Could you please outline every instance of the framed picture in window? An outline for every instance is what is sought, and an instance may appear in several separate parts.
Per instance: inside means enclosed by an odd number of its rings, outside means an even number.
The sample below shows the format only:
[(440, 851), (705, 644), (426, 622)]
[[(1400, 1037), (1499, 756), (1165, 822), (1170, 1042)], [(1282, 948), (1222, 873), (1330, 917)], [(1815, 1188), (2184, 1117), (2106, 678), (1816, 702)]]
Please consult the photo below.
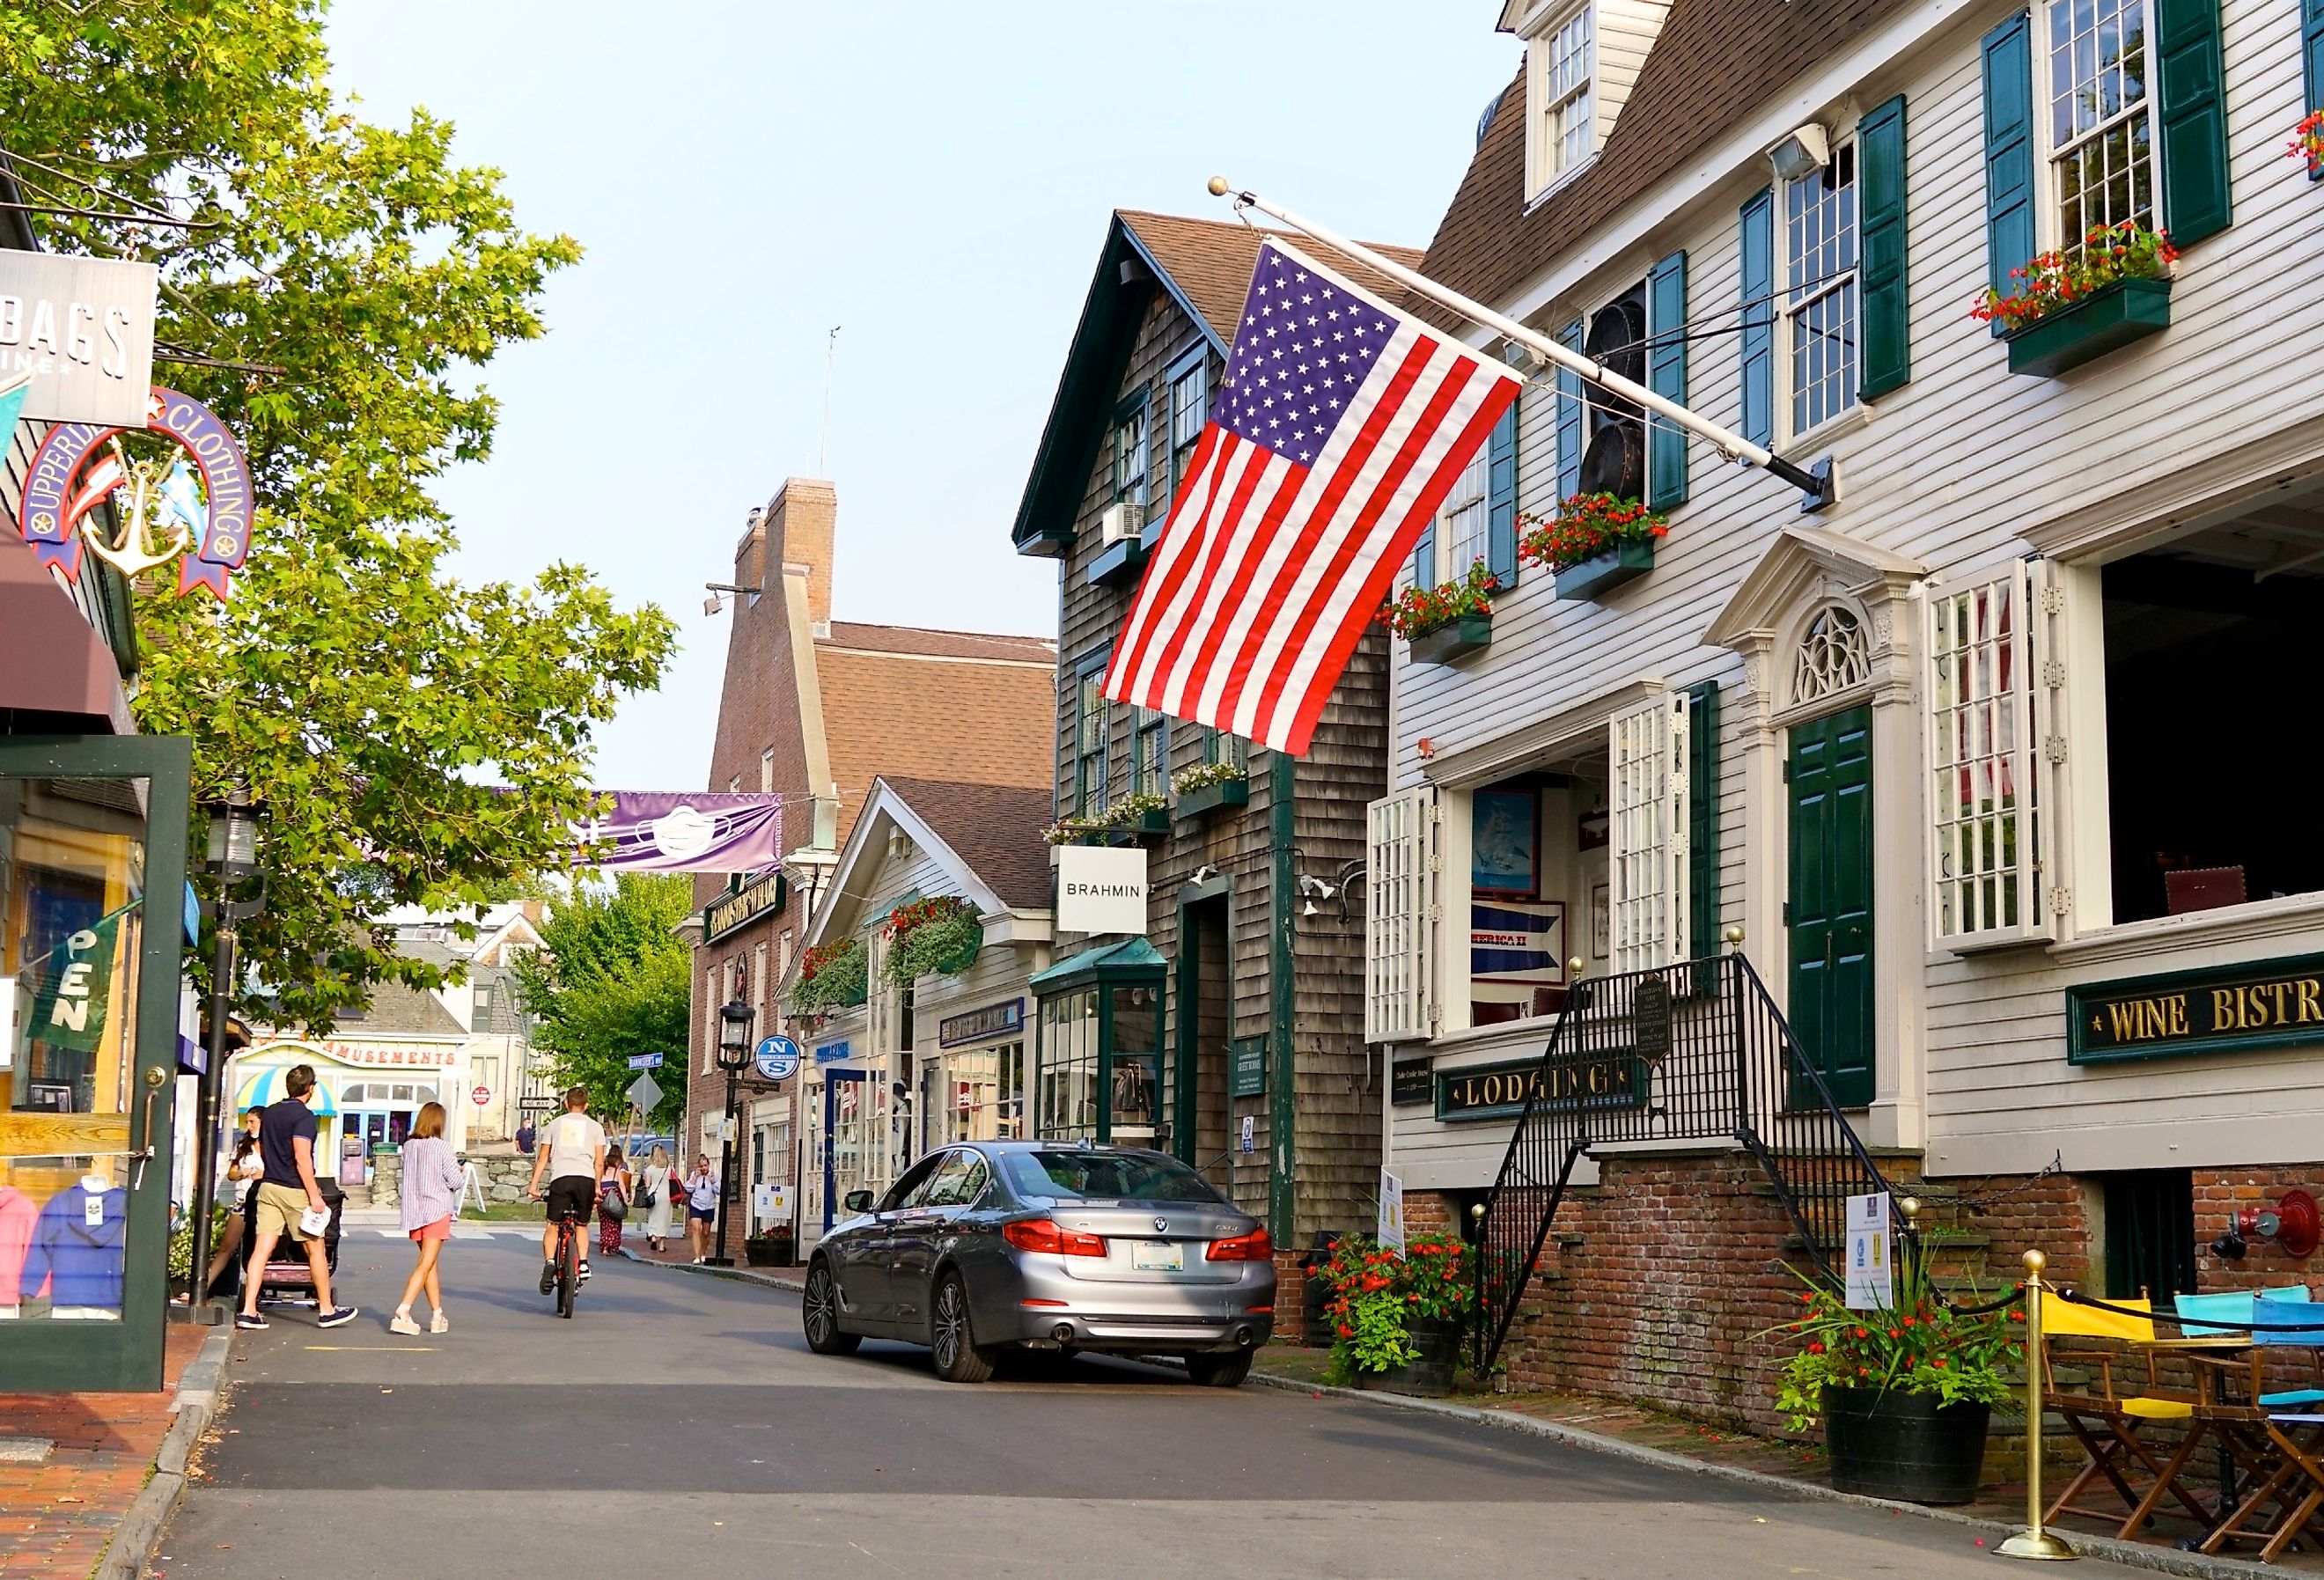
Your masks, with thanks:
[(1539, 879), (1539, 796), (1533, 789), (1480, 789), (1472, 797), (1472, 887), (1477, 895), (1530, 900), (1537, 896)]
[(1584, 852), (1607, 847), (1610, 843), (1610, 811), (1602, 808), (1582, 813), (1577, 820), (1577, 850)]
[(1607, 960), (1610, 953), (1610, 887), (1607, 882), (1593, 885), (1591, 896), (1591, 955), (1594, 960)]

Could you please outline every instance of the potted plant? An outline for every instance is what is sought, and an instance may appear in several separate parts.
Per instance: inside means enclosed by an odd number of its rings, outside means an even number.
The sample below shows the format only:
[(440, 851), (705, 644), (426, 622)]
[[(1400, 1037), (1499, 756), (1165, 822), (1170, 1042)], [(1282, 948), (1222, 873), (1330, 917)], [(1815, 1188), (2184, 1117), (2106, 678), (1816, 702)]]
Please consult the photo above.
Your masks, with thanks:
[(1444, 664), (1484, 649), (1491, 641), (1491, 594), (1500, 589), (1499, 581), (1481, 559), (1475, 561), (1460, 579), (1431, 588), (1408, 587), (1379, 616), (1396, 636), (1407, 641), (1414, 662)]
[(2011, 274), (2021, 283), (2006, 295), (1989, 289), (1978, 294), (1971, 318), (1997, 326), (2008, 347), (2010, 371), (2051, 377), (2168, 327), (2172, 267), (2179, 255), (2166, 235), (2128, 221), (2092, 227), (2078, 248), (2044, 253)]
[(1415, 1235), (1402, 1252), (1358, 1236), (1342, 1236), (1315, 1273), (1330, 1289), (1323, 1309), (1333, 1332), (1331, 1371), (1334, 1379), (1361, 1388), (1432, 1396), (1451, 1393), (1462, 1338), (1475, 1304), (1471, 1249), (1452, 1235)]
[(2324, 109), (2310, 115), (2296, 125), (2292, 140), (2287, 152), (2288, 156), (2305, 160), (2310, 180), (2324, 179)]
[(1565, 497), (1554, 515), (1521, 517), (1518, 553), (1552, 571), (1559, 599), (1592, 599), (1645, 575), (1654, 567), (1655, 543), (1668, 533), (1667, 517), (1637, 501), (1603, 493), (1582, 493)]
[(1133, 792), (1120, 797), (1107, 806), (1102, 817), (1102, 827), (1111, 830), (1120, 830), (1137, 835), (1170, 833), (1172, 818), (1167, 797), (1153, 792)]
[(1930, 1284), (1922, 1258), (1907, 1254), (1897, 1261), (1891, 1304), (1872, 1309), (1849, 1309), (1840, 1289), (1821, 1277), (1807, 1277), (1800, 1318), (1782, 1327), (1800, 1346), (1784, 1365), (1776, 1403), (1795, 1432), (1823, 1425), (1835, 1487), (1841, 1491), (1933, 1504), (1968, 1503), (1977, 1493), (1992, 1409), (2015, 1398), (2014, 1374), (2023, 1366), (2022, 1308), (1963, 1315)]
[(790, 1000), (795, 1012), (803, 1016), (816, 1016), (864, 1003), (868, 993), (868, 953), (861, 938), (851, 938), (807, 950), (800, 958), (798, 980), (791, 990)]
[(1192, 819), (1221, 808), (1240, 808), (1248, 805), (1249, 792), (1247, 769), (1228, 760), (1198, 764), (1180, 772), (1172, 781), (1176, 816)]
[(883, 975), (892, 984), (907, 984), (927, 973), (957, 975), (973, 964), (982, 946), (982, 926), (974, 905), (961, 896), (940, 896), (895, 906), (883, 924), (889, 946), (883, 956)]
[(764, 1228), (745, 1239), (743, 1245), (746, 1265), (756, 1268), (789, 1266), (795, 1263), (793, 1230), (788, 1225)]

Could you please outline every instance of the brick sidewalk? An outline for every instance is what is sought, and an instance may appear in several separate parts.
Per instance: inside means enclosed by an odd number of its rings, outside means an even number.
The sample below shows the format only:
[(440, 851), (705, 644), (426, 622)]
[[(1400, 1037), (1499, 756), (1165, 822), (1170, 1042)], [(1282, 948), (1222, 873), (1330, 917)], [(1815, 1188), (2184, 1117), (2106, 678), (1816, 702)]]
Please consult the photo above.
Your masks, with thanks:
[(151, 1474), (155, 1455), (174, 1418), (170, 1408), (178, 1381), (213, 1329), (172, 1324), (167, 1330), (163, 1391), (151, 1393), (0, 1394), (0, 1436), (49, 1438), (56, 1446), (46, 1465), (0, 1463), (0, 1580), (85, 1580), (101, 1562), (115, 1529)]

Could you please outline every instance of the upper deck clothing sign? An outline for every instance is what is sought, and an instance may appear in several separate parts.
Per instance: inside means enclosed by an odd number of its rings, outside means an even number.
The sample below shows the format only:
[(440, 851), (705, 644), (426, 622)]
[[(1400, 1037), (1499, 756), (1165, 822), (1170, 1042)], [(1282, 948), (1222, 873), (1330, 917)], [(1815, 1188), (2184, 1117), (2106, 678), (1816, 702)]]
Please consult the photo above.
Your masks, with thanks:
[(152, 263), (58, 255), (10, 249), (0, 252), (0, 374), (30, 373), (32, 382), (19, 415), (27, 419), (118, 427), (143, 427), (150, 388), (158, 270)]

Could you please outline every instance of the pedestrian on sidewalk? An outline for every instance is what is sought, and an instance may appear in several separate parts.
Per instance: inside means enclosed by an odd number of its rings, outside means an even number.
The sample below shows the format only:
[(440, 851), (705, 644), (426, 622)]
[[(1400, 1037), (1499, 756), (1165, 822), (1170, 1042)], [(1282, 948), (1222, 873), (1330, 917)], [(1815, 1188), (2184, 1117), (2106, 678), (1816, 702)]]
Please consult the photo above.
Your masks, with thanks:
[(282, 1079), (286, 1096), (261, 1111), (259, 1129), (262, 1176), (256, 1190), (256, 1219), (250, 1267), (236, 1328), (259, 1331), (269, 1326), (256, 1308), (264, 1270), (278, 1242), (286, 1234), (305, 1250), (316, 1294), (318, 1326), (339, 1327), (358, 1315), (357, 1307), (334, 1305), (327, 1243), (329, 1213), (314, 1170), (314, 1148), (320, 1126), (307, 1100), (314, 1090), (316, 1076), (310, 1065), (291, 1066)]
[(658, 1252), (666, 1249), (671, 1232), (675, 1180), (672, 1158), (665, 1146), (656, 1143), (641, 1173), (638, 1201), (648, 1212), (644, 1233), (650, 1250)]
[(218, 1237), (217, 1249), (207, 1271), (199, 1298), (204, 1298), (237, 1256), (245, 1227), (245, 1218), (252, 1196), (263, 1178), (263, 1169), (254, 1123), (258, 1110), (251, 1110), (249, 1116), (254, 1122), (246, 1131), (236, 1132), (233, 1160), (219, 1187), (219, 1200), (227, 1209), (227, 1216)]
[(687, 1197), (687, 1229), (695, 1265), (704, 1264), (708, 1256), (712, 1224), (718, 1204), (720, 1186), (717, 1176), (712, 1171), (706, 1155), (697, 1153), (693, 1170), (682, 1182)]
[(617, 1142), (608, 1148), (598, 1190), (599, 1246), (601, 1254), (611, 1257), (621, 1253), (623, 1224), (628, 1210), (633, 1178), (627, 1166), (623, 1147)]
[(438, 1335), (449, 1330), (438, 1270), (443, 1245), (449, 1238), (464, 1179), (461, 1165), (444, 1136), (447, 1115), (442, 1104), (430, 1101), (419, 1109), (411, 1134), (401, 1146), (401, 1224), (418, 1247), (417, 1261), (389, 1326), (392, 1332), (415, 1335), (421, 1331), (410, 1311), (424, 1286), (432, 1313), (429, 1331)]

